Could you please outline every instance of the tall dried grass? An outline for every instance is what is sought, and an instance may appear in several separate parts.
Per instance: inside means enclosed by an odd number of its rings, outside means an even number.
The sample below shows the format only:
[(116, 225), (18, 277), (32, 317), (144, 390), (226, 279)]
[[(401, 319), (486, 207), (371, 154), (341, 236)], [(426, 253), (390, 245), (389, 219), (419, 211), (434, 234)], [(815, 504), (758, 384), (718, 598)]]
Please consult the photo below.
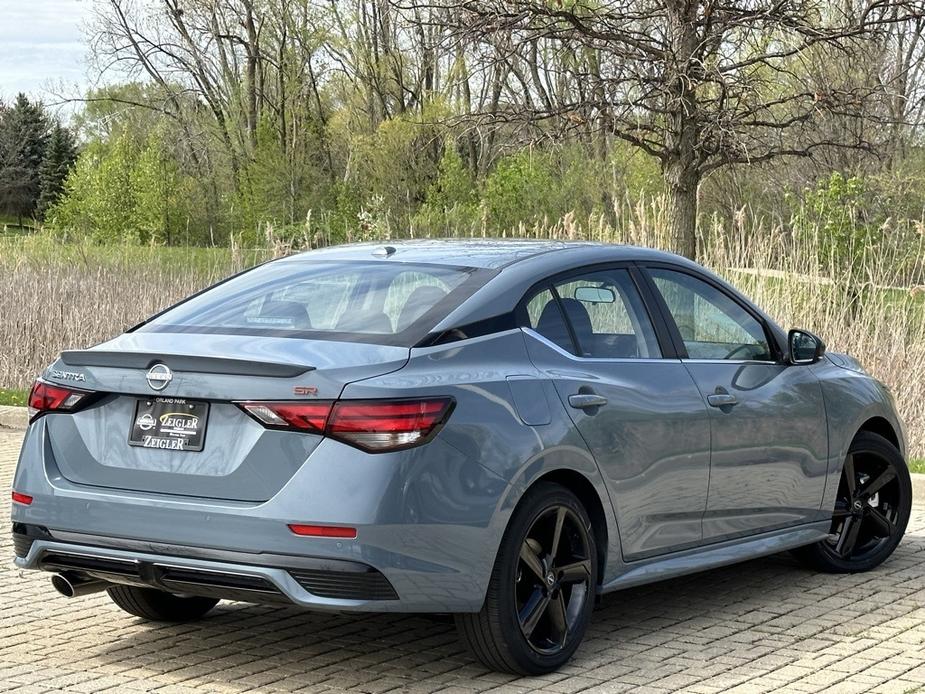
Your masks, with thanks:
[[(701, 261), (742, 289), (785, 327), (804, 327), (822, 336), (832, 350), (848, 352), (891, 388), (905, 423), (912, 457), (925, 457), (925, 278), (925, 237), (920, 233), (880, 244), (876, 253), (862, 253), (862, 261), (847, 265), (834, 256), (821, 258), (818, 234), (794, 238), (786, 227), (769, 226), (742, 213), (730, 230), (714, 221), (703, 226)], [(40, 237), (0, 240), (0, 387), (27, 388), (34, 375), (63, 348), (88, 346), (116, 334), (188, 294), (263, 259), (285, 254), (306, 242), (281, 243), (268, 228), (266, 247), (258, 250), (161, 248), (64, 246)], [(555, 223), (520, 228), (506, 235), (514, 237), (581, 239), (667, 248), (665, 206), (657, 199), (617, 208), (617, 226), (600, 219), (577, 220), (569, 216)], [(392, 239), (406, 235), (387, 228), (382, 234)]]
[[(881, 229), (883, 240), (875, 249), (849, 249), (841, 255), (821, 251), (823, 229), (809, 229), (797, 236), (781, 225), (770, 226), (742, 212), (730, 230), (714, 220), (702, 227), (699, 261), (735, 285), (785, 328), (802, 327), (822, 336), (830, 350), (848, 353), (891, 389), (905, 427), (911, 458), (925, 458), (925, 234), (921, 223)], [(579, 223), (568, 216), (554, 225), (520, 229), (516, 234), (542, 238), (584, 239), (665, 248), (670, 245), (666, 235), (666, 207), (661, 200), (653, 200), (619, 208), (616, 228), (596, 218)], [(857, 262), (845, 263), (844, 254), (858, 257)]]
[(200, 249), (63, 245), (43, 237), (0, 238), (0, 384), (7, 388), (27, 388), (36, 374), (63, 349), (86, 347), (118, 334), (148, 316), (205, 287), (270, 255), (268, 251), (244, 253), (237, 249)]

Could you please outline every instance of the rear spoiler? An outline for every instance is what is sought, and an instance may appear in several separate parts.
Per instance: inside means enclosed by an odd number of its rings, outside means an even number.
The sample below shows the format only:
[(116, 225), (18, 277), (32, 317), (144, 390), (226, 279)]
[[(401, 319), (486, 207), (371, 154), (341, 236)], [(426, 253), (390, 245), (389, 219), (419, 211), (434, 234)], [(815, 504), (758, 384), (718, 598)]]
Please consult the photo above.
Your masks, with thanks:
[(144, 352), (132, 352), (89, 350), (62, 351), (60, 358), (67, 366), (93, 366), (118, 368), (149, 369), (155, 364), (162, 363), (168, 366), (172, 371), (261, 377), (292, 378), (314, 370), (317, 367), (312, 366), (206, 356), (179, 355)]

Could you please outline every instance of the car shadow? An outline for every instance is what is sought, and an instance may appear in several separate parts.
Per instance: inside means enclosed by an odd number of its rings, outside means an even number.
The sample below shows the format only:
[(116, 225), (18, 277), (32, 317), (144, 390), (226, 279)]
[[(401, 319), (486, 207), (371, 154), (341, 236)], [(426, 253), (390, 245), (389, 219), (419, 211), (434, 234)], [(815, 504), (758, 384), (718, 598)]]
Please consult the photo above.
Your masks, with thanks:
[[(598, 679), (643, 684), (664, 677), (684, 678), (694, 664), (714, 663), (718, 672), (734, 670), (737, 660), (744, 662), (782, 652), (800, 653), (787, 646), (814, 640), (819, 649), (872, 627), (871, 617), (852, 619), (854, 615), (897, 614), (904, 597), (925, 586), (925, 537), (908, 535), (891, 560), (872, 573), (835, 576), (806, 571), (788, 553), (610, 594), (601, 599), (587, 637), (572, 662), (553, 675), (515, 683), (529, 689), (575, 675)], [(152, 624), (113, 612), (111, 639), (88, 645), (83, 656), (89, 667), (128, 671), (160, 683), (238, 691), (249, 689), (291, 691), (304, 688), (373, 691), (414, 687), (415, 691), (440, 691), (452, 686), (480, 690), (515, 681), (514, 677), (488, 672), (476, 664), (457, 640), (451, 616), (321, 614), (290, 608), (221, 603), (204, 621), (180, 625)]]

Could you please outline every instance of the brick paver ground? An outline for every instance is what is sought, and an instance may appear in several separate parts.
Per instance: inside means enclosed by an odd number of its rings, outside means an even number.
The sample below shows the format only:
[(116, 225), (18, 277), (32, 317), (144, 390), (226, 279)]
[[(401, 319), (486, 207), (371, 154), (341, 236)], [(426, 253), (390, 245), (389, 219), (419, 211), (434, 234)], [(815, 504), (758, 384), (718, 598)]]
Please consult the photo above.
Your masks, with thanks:
[[(297, 691), (430, 692), (508, 691), (581, 692), (887, 692), (925, 691), (925, 509), (917, 508), (905, 540), (889, 563), (869, 574), (831, 577), (806, 571), (785, 555), (608, 595), (596, 614), (589, 634), (574, 660), (558, 674), (526, 680), (488, 672), (475, 665), (459, 645), (450, 620), (420, 617), (319, 615), (288, 608), (223, 603), (201, 623), (178, 626), (151, 625), (120, 612), (103, 593), (69, 600), (52, 592), (47, 575), (18, 571), (5, 559), (0, 577), (0, 691), (31, 692), (62, 690), (81, 692)], [(0, 430), (0, 486), (8, 489), (21, 434)], [(13, 556), (5, 520), (0, 554)], [(8, 518), (8, 497), (4, 497), (3, 518)]]

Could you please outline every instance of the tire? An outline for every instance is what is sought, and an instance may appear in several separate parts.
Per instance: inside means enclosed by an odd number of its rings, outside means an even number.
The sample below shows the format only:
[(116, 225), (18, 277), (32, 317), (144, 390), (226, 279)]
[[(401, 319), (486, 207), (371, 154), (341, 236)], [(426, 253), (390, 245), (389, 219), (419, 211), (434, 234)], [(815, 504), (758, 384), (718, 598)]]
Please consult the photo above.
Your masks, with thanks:
[(204, 616), (218, 603), (218, 599), (202, 597), (181, 597), (157, 589), (118, 585), (107, 588), (107, 592), (111, 600), (122, 609), (128, 613), (147, 620), (166, 622), (185, 622), (197, 620)]
[(554, 671), (570, 659), (583, 639), (594, 607), (598, 573), (597, 547), (587, 511), (575, 495), (560, 485), (541, 482), (528, 491), (515, 510), (503, 537), (490, 579), (485, 602), (480, 612), (472, 614), (458, 614), (455, 618), (460, 637), (475, 658), (489, 669), (519, 675), (537, 675)]
[(900, 452), (888, 439), (871, 432), (860, 432), (850, 446), (843, 468), (837, 492), (830, 537), (817, 543), (794, 550), (793, 554), (810, 568), (829, 573), (852, 573), (870, 570), (878, 566), (891, 555), (901, 540), (907, 526), (911, 512), (912, 488), (908, 467)]

